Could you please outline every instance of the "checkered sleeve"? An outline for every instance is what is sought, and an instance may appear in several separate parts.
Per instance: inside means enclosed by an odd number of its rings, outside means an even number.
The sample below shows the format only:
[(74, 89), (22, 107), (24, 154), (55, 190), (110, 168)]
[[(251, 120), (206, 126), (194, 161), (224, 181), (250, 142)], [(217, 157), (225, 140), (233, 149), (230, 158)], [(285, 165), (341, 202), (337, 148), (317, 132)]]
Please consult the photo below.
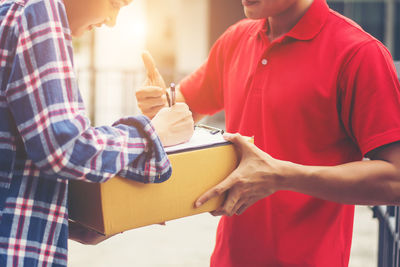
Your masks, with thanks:
[(92, 127), (86, 115), (73, 71), (71, 39), (64, 6), (60, 0), (28, 1), (15, 29), (15, 33), (18, 43), (6, 93), (6, 97), (10, 112), (24, 145), (27, 156), (37, 167), (44, 176), (49, 178), (80, 179), (97, 182), (103, 182), (118, 174), (128, 178), (144, 182), (161, 182), (169, 178), (171, 169), (168, 159), (156, 134), (148, 119), (142, 116), (123, 118), (112, 126)]

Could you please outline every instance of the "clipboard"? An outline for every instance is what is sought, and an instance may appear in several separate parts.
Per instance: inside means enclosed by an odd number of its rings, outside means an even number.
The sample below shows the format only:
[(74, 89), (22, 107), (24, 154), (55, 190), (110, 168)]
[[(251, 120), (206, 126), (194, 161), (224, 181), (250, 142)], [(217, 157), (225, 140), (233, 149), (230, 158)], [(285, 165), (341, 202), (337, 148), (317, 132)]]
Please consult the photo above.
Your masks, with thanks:
[(224, 130), (220, 129), (210, 126), (202, 124), (195, 125), (194, 133), (191, 139), (187, 142), (173, 146), (167, 147), (166, 146), (165, 150), (168, 155), (185, 152), (202, 149), (219, 146), (231, 144), (231, 142), (227, 141), (223, 138)]

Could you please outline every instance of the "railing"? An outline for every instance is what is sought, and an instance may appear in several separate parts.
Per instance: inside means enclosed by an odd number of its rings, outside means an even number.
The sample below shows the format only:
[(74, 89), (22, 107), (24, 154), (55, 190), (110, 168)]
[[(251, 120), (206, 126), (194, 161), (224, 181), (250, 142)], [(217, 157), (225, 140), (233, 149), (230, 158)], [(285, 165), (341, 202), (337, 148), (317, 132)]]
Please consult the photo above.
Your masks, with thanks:
[(374, 206), (373, 209), (374, 217), (378, 218), (379, 224), (378, 261), (378, 267), (400, 267), (400, 246), (399, 230), (400, 208), (391, 206)]
[[(376, 206), (372, 208), (373, 210), (374, 217), (378, 219), (379, 223), (378, 262), (378, 267), (400, 267), (400, 234), (399, 230), (400, 226), (400, 207), (386, 206)], [(400, 80), (400, 62), (395, 62), (396, 67), (399, 80)]]

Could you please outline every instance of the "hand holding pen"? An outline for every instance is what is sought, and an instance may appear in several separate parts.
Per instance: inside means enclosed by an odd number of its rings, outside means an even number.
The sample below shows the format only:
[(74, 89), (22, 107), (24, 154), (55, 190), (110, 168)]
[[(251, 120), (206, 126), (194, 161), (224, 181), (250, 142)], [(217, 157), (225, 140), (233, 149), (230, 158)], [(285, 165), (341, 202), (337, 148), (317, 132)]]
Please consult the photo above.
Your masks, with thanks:
[[(153, 119), (152, 122), (160, 139), (164, 146), (170, 146), (185, 142), (189, 140), (193, 134), (194, 128), (194, 123), (192, 115), (188, 107), (185, 103), (176, 103), (176, 97), (175, 84), (171, 83), (169, 90), (166, 93), (167, 101), (168, 99), (169, 108), (164, 108), (159, 111)], [(161, 127), (157, 126), (161, 124)]]
[(144, 85), (136, 90), (136, 97), (139, 108), (142, 112), (145, 115), (151, 119), (154, 117), (161, 108), (168, 106), (168, 99), (169, 99), (165, 83), (163, 78), (157, 68), (153, 58), (150, 53), (146, 51), (142, 53), (142, 58), (146, 71), (146, 79)]
[(136, 96), (139, 108), (140, 108), (143, 114), (152, 119), (152, 123), (161, 141), (164, 146), (170, 146), (188, 141), (192, 136), (194, 129), (194, 123), (192, 115), (188, 107), (185, 103), (176, 103), (176, 91), (175, 84), (172, 84), (168, 90), (165, 87), (165, 83), (161, 75), (157, 69), (153, 59), (149, 53), (145, 52), (142, 56), (145, 66), (147, 74), (147, 78), (144, 86), (143, 86), (136, 91)]

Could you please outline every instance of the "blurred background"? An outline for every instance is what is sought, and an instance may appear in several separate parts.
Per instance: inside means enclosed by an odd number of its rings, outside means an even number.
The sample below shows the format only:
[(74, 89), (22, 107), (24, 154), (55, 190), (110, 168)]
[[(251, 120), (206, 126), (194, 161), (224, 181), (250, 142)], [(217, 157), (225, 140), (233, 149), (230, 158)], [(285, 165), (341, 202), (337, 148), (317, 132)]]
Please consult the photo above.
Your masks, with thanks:
[[(226, 28), (244, 17), (241, 0), (136, 0), (130, 5), (122, 9), (116, 26), (112, 29), (104, 27), (88, 33), (81, 38), (74, 40), (75, 58), (75, 67), (78, 77), (81, 91), (90, 117), (94, 125), (109, 125), (122, 116), (139, 114), (134, 94), (136, 90), (144, 81), (145, 73), (141, 58), (141, 52), (145, 49), (150, 51), (167, 83), (178, 82), (186, 75), (192, 72), (204, 62), (213, 43)], [(112, 238), (96, 246), (85, 246), (70, 240), (69, 267), (94, 266), (98, 267), (113, 266), (123, 267), (134, 266), (208, 266), (210, 255), (213, 249), (218, 219), (208, 214), (202, 214), (169, 222), (164, 226), (156, 225), (129, 231)], [(330, 7), (360, 24), (364, 29), (384, 43), (390, 50), (394, 59), (400, 61), (400, 0), (328, 0)], [(377, 267), (381, 227), (382, 221), (375, 218), (371, 207), (356, 207), (355, 227), (350, 267)], [(206, 119), (207, 123), (224, 129), (224, 114), (220, 113)]]

